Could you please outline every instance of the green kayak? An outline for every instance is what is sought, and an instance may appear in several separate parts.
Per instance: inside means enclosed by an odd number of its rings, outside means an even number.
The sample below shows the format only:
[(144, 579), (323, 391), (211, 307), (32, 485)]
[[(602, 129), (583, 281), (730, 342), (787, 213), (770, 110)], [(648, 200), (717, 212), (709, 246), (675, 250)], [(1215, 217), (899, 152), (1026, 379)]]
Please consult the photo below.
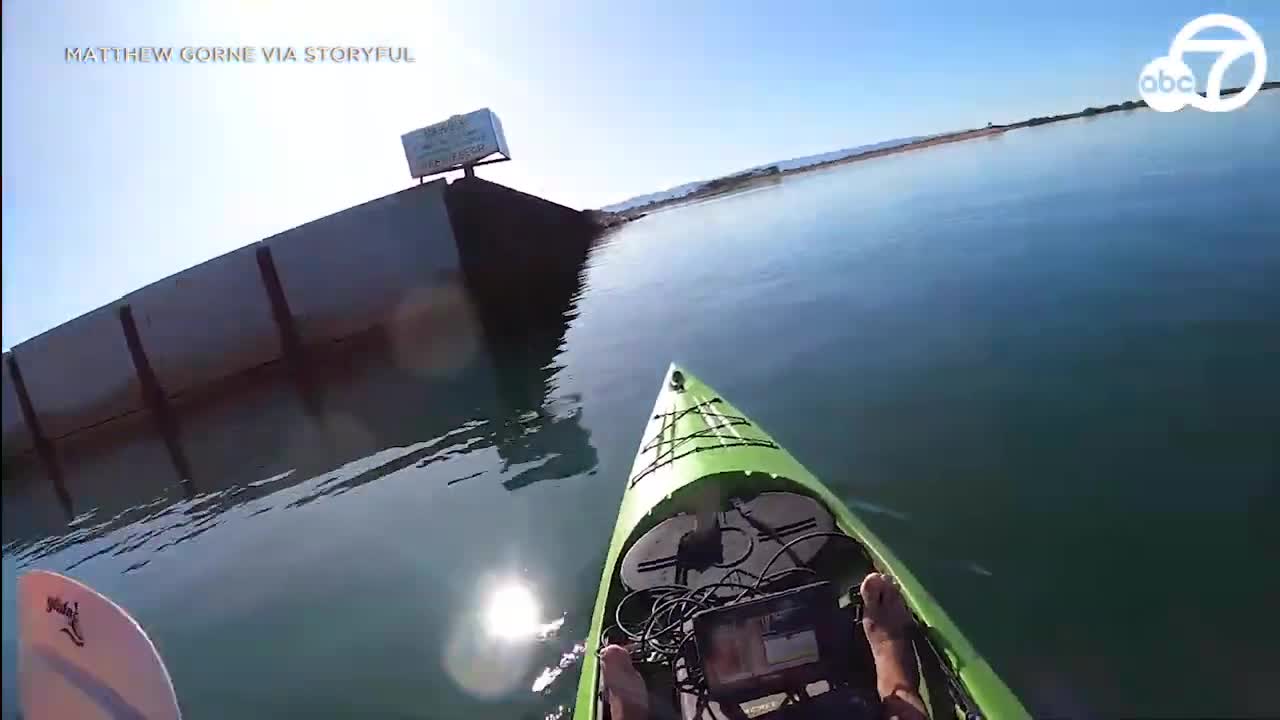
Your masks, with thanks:
[[(610, 717), (601, 689), (599, 651), (608, 643), (627, 646), (648, 688), (651, 718), (760, 718), (850, 716), (820, 708), (819, 699), (847, 695), (841, 702), (857, 704), (875, 684), (860, 657), (871, 658), (858, 621), (858, 582), (870, 571), (881, 571), (895, 578), (916, 621), (912, 636), (920, 666), (921, 694), (933, 718), (1027, 718), (1027, 710), (908, 568), (830, 490), (757, 425), (696, 377), (672, 364), (665, 378), (625, 488), (594, 608), (573, 715), (580, 720)], [(742, 613), (770, 604), (773, 628), (763, 619), (764, 650), (757, 653), (762, 669), (715, 675), (699, 657), (725, 629), (757, 628)], [(839, 625), (850, 638), (828, 642), (825, 631), (807, 635), (798, 625), (778, 635), (784, 615), (792, 625), (837, 611), (853, 618)], [(845, 676), (812, 684), (817, 665)], [(761, 692), (752, 695), (749, 684), (762, 679)], [(796, 692), (779, 690), (790, 680)], [(789, 603), (787, 612), (776, 612), (779, 603)], [(838, 627), (814, 620), (812, 627)]]

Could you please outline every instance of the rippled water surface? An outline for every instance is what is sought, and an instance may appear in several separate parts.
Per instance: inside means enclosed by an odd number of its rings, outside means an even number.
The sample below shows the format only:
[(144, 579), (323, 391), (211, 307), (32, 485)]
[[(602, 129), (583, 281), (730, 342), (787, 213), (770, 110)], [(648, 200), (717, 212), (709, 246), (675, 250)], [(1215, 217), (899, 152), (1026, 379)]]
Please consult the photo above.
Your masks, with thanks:
[[(14, 716), (14, 579), (23, 568), (53, 568), (86, 581), (130, 609), (157, 641), (188, 717), (543, 717), (572, 702), (579, 655), (623, 483), (661, 375), (672, 358), (684, 363), (759, 421), (881, 531), (1027, 702), (1041, 713), (1123, 715), (1280, 714), (1279, 665), (1266, 624), (1280, 598), (1275, 567), (1280, 427), (1280, 93), (1268, 92), (1237, 114), (1118, 113), (890, 157), (788, 179), (778, 186), (652, 215), (604, 238), (562, 315), (517, 348), (494, 349), (454, 332), (447, 343), (374, 342), (322, 362), (320, 413), (270, 367), (218, 400), (189, 401), (178, 410), (196, 484), (184, 490), (144, 422), (59, 447), (74, 505), (70, 525), (38, 466), (13, 462), (4, 470), (4, 710)], [(490, 633), (491, 600), (515, 585), (530, 590), (535, 604), (513, 639)]]

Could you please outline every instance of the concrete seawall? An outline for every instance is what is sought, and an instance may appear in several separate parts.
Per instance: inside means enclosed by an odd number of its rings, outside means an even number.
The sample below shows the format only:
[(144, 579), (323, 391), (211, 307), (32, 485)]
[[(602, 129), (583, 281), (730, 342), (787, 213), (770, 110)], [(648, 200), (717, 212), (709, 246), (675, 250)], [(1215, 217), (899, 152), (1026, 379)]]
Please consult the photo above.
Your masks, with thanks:
[(281, 343), (256, 260), (256, 244), (231, 252), (145, 287), (126, 296), (122, 302), (131, 306), (141, 344), (154, 370), (158, 382), (167, 394), (178, 394), (244, 369), (273, 361), (281, 356)]
[(270, 250), (302, 342), (306, 343), (343, 338), (390, 321), (412, 297), (462, 282), (458, 247), (445, 204), (445, 182), (437, 181), (375, 200), (268, 238), (264, 243)]
[(459, 242), (460, 260), (471, 295), (477, 299), (492, 340), (522, 336), (527, 328), (549, 322), (556, 323), (576, 284), (596, 229), (584, 213), (570, 212), (557, 204), (480, 179), (470, 178), (453, 182), (447, 189), (447, 202), (452, 227), (463, 240)]
[(140, 410), (143, 404), (137, 377), (120, 323), (118, 303), (97, 309), (16, 346), (12, 350), (12, 361), (20, 367), (26, 390), (45, 437), (53, 439)]
[(4, 457), (31, 450), (32, 438), (28, 431), (23, 417), (19, 399), (16, 393), (10, 371), (10, 353), (6, 352), (3, 356), (3, 368), (0, 368), (0, 415), (2, 419)]
[[(41, 452), (41, 437), (55, 446), (83, 431), (129, 418), (150, 416), (174, 455), (179, 433), (164, 405), (188, 395), (198, 396), (250, 370), (282, 361), (295, 373), (303, 373), (305, 353), (335, 351), (349, 338), (382, 332), (392, 344), (391, 351), (412, 358), (425, 374), (472, 359), (442, 355), (473, 355), (486, 345), (519, 335), (521, 326), (564, 305), (565, 278), (576, 278), (595, 230), (583, 213), (482, 180), (468, 177), (451, 184), (438, 180), (368, 202), (251, 244), (159, 281), (16, 346), (5, 358), (2, 393), (5, 458), (33, 452), (46, 464), (57, 464), (56, 450)], [(33, 417), (25, 417), (21, 395), (24, 389)]]

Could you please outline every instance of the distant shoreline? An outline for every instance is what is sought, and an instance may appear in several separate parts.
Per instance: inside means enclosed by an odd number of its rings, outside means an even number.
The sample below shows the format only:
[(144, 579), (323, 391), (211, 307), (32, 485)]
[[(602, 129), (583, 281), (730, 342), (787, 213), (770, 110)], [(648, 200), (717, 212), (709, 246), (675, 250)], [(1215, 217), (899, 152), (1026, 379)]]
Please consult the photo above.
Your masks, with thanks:
[[(1101, 107), (1088, 107), (1078, 112), (1036, 117), (1014, 123), (946, 133), (896, 146), (872, 150), (797, 168), (781, 170), (775, 165), (708, 180), (702, 187), (683, 196), (656, 201), (615, 213), (601, 210), (591, 210), (592, 214), (600, 216), (598, 222), (607, 227), (642, 218), (649, 213), (709, 198), (736, 192), (768, 182), (778, 182), (782, 177), (810, 172), (943, 144), (1002, 134), (1008, 131), (1121, 111), (1129, 111), (1146, 108), (1146, 101), (1132, 100)], [(1261, 90), (1280, 89), (1280, 80), (1263, 83)], [(1243, 87), (1223, 89), (1222, 96), (1238, 94)]]

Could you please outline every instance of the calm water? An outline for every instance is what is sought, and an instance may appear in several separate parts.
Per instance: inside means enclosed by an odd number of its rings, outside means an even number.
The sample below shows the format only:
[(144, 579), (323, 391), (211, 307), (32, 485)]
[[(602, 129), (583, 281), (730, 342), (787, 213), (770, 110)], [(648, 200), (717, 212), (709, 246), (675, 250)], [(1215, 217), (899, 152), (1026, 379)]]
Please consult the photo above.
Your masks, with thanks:
[[(1280, 543), (1280, 94), (1272, 91), (1233, 115), (1120, 113), (917, 152), (789, 179), (775, 187), (654, 215), (612, 234), (594, 251), (566, 316), (518, 352), (487, 353), (469, 332), (454, 332), (446, 347), (399, 338), (324, 366), (322, 421), (308, 416), (290, 384), (269, 370), (224, 401), (179, 409), (198, 487), (184, 495), (154, 437), (91, 438), (62, 449), (77, 518), (70, 528), (37, 467), (6, 467), (4, 510), (4, 699), (6, 716), (14, 715), (14, 581), (20, 568), (46, 566), (83, 579), (129, 607), (158, 642), (189, 718), (270, 717), (541, 718), (571, 701), (576, 681), (573, 646), (583, 636), (625, 476), (666, 363), (679, 359), (750, 413), (848, 500), (894, 545), (1025, 700), (1041, 713), (1115, 715), (1280, 714), (1280, 661), (1270, 626), (1280, 595), (1275, 559)], [(541, 599), (543, 620), (565, 617), (558, 635), (498, 646), (478, 629), (485, 596), (510, 577), (524, 580)], [(567, 653), (566, 670), (538, 693), (530, 688)]]

